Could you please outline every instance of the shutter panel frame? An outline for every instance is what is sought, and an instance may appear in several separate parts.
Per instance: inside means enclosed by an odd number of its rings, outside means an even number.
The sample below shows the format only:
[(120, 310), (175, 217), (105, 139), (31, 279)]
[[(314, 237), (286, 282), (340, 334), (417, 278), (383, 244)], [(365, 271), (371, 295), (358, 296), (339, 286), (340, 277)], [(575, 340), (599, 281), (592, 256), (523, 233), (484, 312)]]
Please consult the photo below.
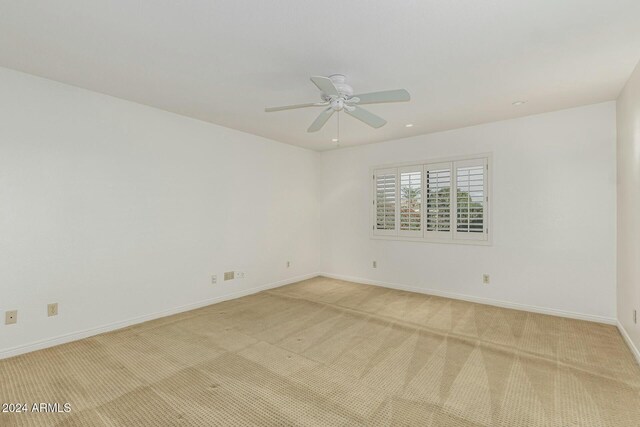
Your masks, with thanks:
[(373, 234), (377, 236), (397, 236), (399, 207), (398, 198), (398, 168), (374, 169), (373, 180), (373, 213), (372, 211)]
[[(453, 162), (441, 162), (439, 163), (429, 163), (424, 166), (425, 172), (425, 177), (424, 181), (426, 198), (425, 217), (425, 237), (431, 240), (437, 240), (450, 241), (453, 237), (452, 233), (454, 212), (453, 201)], [(442, 200), (445, 193), (447, 183), (448, 181), (448, 205), (445, 200)], [(435, 191), (430, 190), (433, 187)]]
[[(424, 169), (422, 165), (398, 167), (398, 211), (399, 213), (397, 222), (398, 228), (398, 236), (420, 238), (424, 236), (424, 203), (423, 194)], [(409, 193), (409, 199), (402, 194), (406, 188)], [(403, 206), (403, 199), (408, 200), (407, 206)], [(417, 206), (418, 212), (414, 212)], [(413, 209), (413, 213), (407, 211)], [(417, 187), (417, 194), (415, 191)]]
[[(452, 196), (454, 200), (455, 208), (455, 222), (453, 228), (453, 240), (488, 240), (489, 198), (488, 158), (478, 158), (473, 159), (462, 160), (454, 162), (455, 192)], [(470, 218), (474, 211), (472, 205), (482, 204), (481, 217), (482, 217), (481, 230), (476, 232), (471, 231), (474, 224)], [(465, 200), (459, 200), (459, 189), (462, 189), (461, 193), (467, 193)], [(480, 200), (471, 200), (473, 192)], [(481, 180), (477, 179), (480, 175)], [(475, 210), (477, 213), (477, 206)]]

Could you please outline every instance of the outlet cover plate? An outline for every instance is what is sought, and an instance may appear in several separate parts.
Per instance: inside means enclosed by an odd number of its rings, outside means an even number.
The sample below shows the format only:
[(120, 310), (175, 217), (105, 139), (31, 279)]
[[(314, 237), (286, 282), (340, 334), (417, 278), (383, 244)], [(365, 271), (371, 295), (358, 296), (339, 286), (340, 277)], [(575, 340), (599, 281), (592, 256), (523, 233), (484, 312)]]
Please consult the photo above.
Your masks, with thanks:
[(5, 316), (5, 324), (8, 325), (17, 323), (17, 314), (18, 314), (17, 310), (12, 310), (10, 311), (6, 311)]
[(48, 304), (47, 309), (48, 317), (57, 316), (58, 314), (58, 303), (50, 303), (52, 304)]

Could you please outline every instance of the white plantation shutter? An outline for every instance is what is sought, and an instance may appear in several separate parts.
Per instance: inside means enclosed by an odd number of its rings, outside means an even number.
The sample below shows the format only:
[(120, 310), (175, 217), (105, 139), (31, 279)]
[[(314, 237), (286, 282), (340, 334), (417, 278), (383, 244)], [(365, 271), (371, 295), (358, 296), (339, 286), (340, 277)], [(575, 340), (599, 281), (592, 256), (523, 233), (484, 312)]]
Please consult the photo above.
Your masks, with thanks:
[(399, 168), (399, 196), (400, 200), (399, 213), (399, 230), (398, 234), (402, 236), (417, 237), (422, 237), (422, 180), (423, 168), (421, 164), (420, 166), (412, 166)]
[(438, 163), (425, 165), (425, 178), (426, 210), (425, 214), (426, 220), (426, 237), (451, 239), (451, 216), (452, 212), (451, 199), (452, 165), (449, 161), (449, 163)]
[(487, 238), (487, 173), (487, 164), (486, 159), (476, 159), (455, 162), (455, 171), (456, 193), (455, 199), (456, 207), (456, 224), (454, 230), (454, 239), (483, 240)]
[(373, 170), (373, 198), (372, 227), (374, 236), (384, 236), (391, 239), (407, 239), (438, 242), (449, 242), (486, 244), (490, 243), (489, 226), (489, 155), (409, 166), (398, 165), (394, 167)]
[(374, 189), (375, 193), (374, 206), (374, 234), (381, 235), (396, 235), (397, 203), (397, 169), (382, 169), (374, 172)]

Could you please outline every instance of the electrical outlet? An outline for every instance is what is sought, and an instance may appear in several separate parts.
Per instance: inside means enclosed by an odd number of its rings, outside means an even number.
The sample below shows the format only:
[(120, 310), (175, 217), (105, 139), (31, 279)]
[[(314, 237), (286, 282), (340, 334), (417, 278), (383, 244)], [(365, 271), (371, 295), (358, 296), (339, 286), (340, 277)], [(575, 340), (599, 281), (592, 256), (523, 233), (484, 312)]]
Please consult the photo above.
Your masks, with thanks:
[(212, 275), (211, 278), (211, 284), (217, 284), (217, 275)]
[(11, 311), (7, 311), (5, 314), (5, 324), (8, 325), (17, 323), (17, 317), (18, 313), (16, 309)]
[(289, 268), (290, 268), (291, 264), (291, 262), (289, 261), (286, 262), (286, 267)]
[(372, 263), (372, 267), (375, 268), (377, 268), (377, 261), (374, 260)]
[(244, 279), (245, 277), (245, 273), (243, 272), (236, 272), (236, 277), (240, 279)]
[(225, 272), (224, 275), (224, 279), (225, 281), (229, 280), (233, 280), (235, 277), (235, 272), (233, 271), (229, 271), (231, 272)]
[(488, 274), (483, 274), (483, 284), (489, 284), (490, 282), (490, 275)]
[(58, 314), (58, 303), (52, 303), (47, 305), (47, 309), (48, 317), (57, 316)]

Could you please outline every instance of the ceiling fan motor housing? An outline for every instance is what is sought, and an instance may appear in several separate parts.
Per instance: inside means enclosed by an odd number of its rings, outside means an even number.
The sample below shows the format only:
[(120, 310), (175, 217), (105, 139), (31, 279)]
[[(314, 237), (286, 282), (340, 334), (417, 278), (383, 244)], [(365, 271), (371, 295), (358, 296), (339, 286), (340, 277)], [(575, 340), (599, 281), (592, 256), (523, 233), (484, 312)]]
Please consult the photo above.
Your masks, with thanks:
[[(351, 86), (346, 83), (346, 77), (341, 74), (334, 74), (328, 77), (332, 82), (341, 96), (341, 97), (346, 98), (350, 98), (353, 94), (353, 90)], [(325, 96), (327, 94), (322, 94)]]

